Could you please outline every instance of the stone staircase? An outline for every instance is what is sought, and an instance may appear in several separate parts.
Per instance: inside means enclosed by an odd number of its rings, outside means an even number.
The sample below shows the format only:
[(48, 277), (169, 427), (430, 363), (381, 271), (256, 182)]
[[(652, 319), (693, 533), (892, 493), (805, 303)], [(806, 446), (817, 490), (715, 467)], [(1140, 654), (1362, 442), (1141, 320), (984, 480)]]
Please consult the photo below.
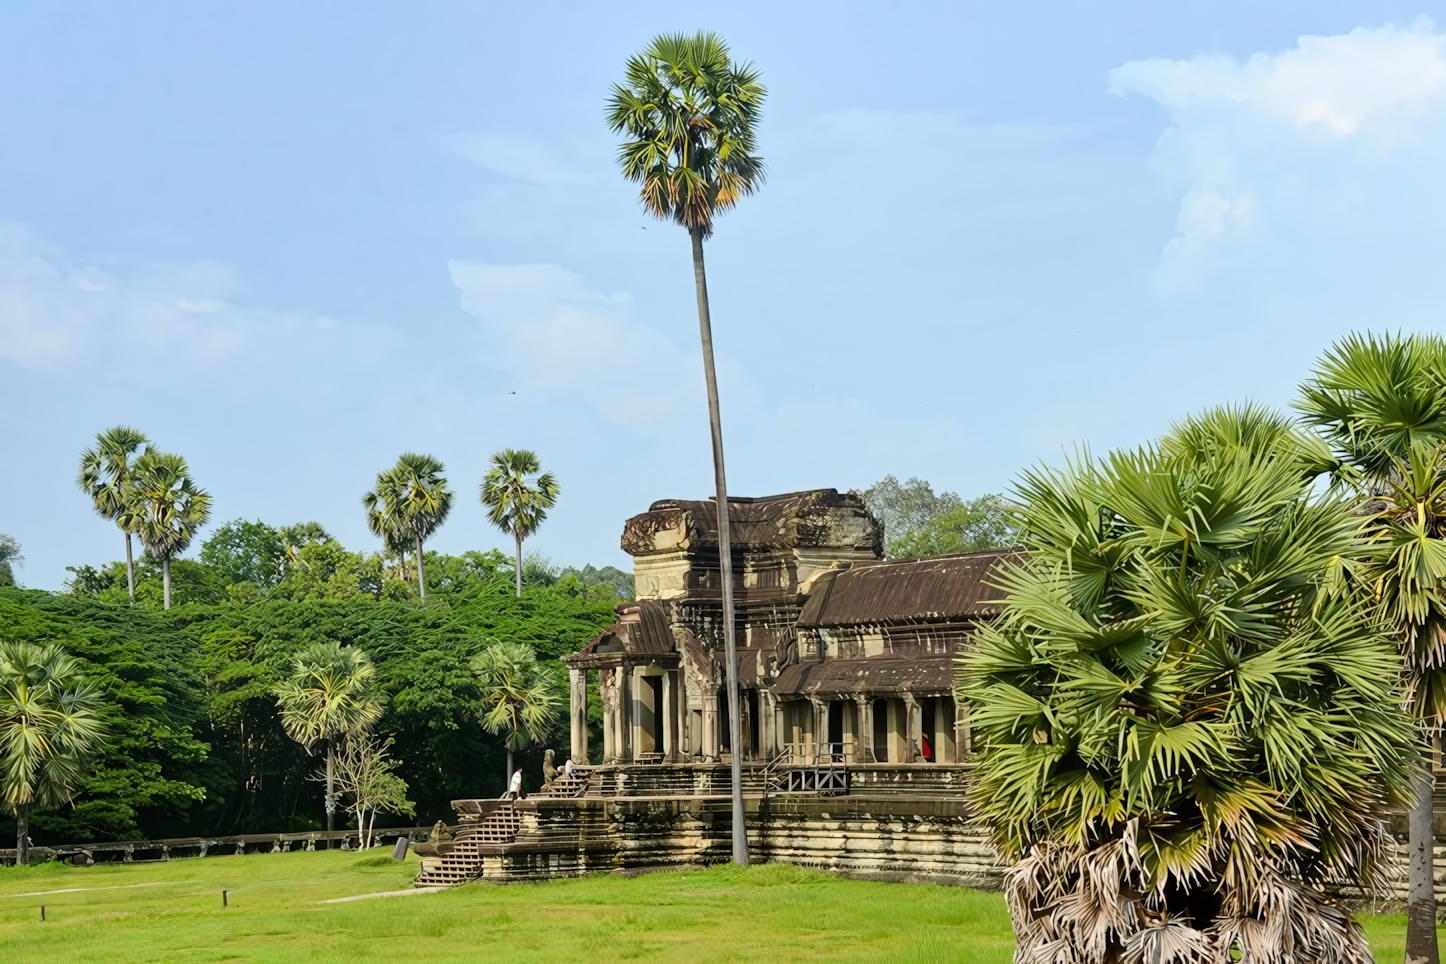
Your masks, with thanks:
[(421, 862), (421, 870), (414, 885), (419, 888), (434, 888), (447, 887), (473, 880), (482, 875), (484, 855), (481, 851), (483, 847), (512, 843), (521, 825), (521, 817), (511, 803), (506, 803), (493, 810), (475, 824), (463, 825), (451, 842), (449, 851), (434, 857), (424, 857)]

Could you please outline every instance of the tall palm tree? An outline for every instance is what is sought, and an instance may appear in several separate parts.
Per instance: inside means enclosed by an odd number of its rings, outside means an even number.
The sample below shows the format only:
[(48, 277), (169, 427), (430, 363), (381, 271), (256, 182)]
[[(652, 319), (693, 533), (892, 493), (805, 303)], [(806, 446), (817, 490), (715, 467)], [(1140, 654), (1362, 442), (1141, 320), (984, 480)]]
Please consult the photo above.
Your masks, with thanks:
[(133, 510), (131, 476), (133, 469), (132, 458), (142, 446), (150, 444), (148, 438), (137, 429), (121, 425), (98, 434), (95, 447), (81, 453), (77, 483), (91, 499), (95, 510), (101, 517), (115, 522), (125, 534), (128, 589), (130, 600), (134, 603), (135, 587), (132, 535), (135, 530), (136, 516)]
[(619, 159), (625, 178), (641, 185), (640, 199), (647, 212), (662, 220), (671, 220), (687, 229), (691, 244), (710, 422), (716, 492), (724, 637), (732, 753), (733, 853), (735, 863), (748, 863), (747, 839), (741, 788), (741, 738), (734, 617), (731, 539), (722, 434), (702, 242), (712, 235), (715, 215), (728, 210), (764, 183), (765, 164), (756, 151), (756, 128), (766, 90), (755, 67), (732, 62), (726, 42), (715, 33), (701, 32), (695, 35), (658, 35), (645, 50), (626, 61), (624, 84), (612, 86), (607, 118), (611, 129), (627, 138), (619, 147)]
[(274, 688), (283, 727), (288, 736), (312, 753), (318, 743), (326, 743), (326, 801), (327, 831), (333, 830), (336, 803), (334, 762), (336, 742), (365, 732), (381, 718), (383, 711), (382, 698), (376, 686), (374, 666), (364, 652), (355, 646), (344, 647), (336, 643), (315, 643), (298, 653), (288, 678)]
[(522, 550), (523, 540), (536, 532), (546, 517), (546, 511), (555, 505), (560, 490), (555, 478), (550, 472), (540, 474), (540, 461), (533, 451), (507, 449), (491, 456), (491, 468), (481, 485), (480, 496), (482, 504), (489, 509), (489, 521), (515, 538), (515, 567), (516, 595), (521, 598), (523, 565)]
[[(1386, 612), (1402, 654), (1412, 710), (1422, 727), (1423, 741), (1446, 725), (1446, 341), (1433, 335), (1375, 337), (1353, 335), (1336, 344), (1318, 363), (1297, 404), (1308, 423), (1316, 427), (1340, 459), (1336, 479), (1354, 490), (1371, 539), (1370, 552), (1360, 574)], [(1417, 784), (1408, 815), (1409, 861), (1407, 959), (1438, 964), (1436, 906), (1432, 883), (1432, 779), (1423, 779)]]
[(69, 801), (81, 781), (90, 758), (102, 747), (107, 730), (101, 715), (102, 695), (98, 686), (83, 677), (81, 664), (57, 646), (0, 640), (0, 798), (15, 814), (17, 822), (17, 862), (28, 864), (30, 815), (35, 809), (59, 806)]
[(447, 486), (444, 463), (429, 455), (405, 452), (393, 468), (379, 474), (374, 490), (365, 494), (363, 500), (370, 530), (383, 539), (388, 549), (397, 551), (410, 544), (415, 550), (420, 598), (425, 599), (424, 543), (445, 520), (450, 511), (453, 494)]
[(1328, 452), (1315, 439), (1268, 412), (1220, 410), (1186, 422), (1157, 446), (1025, 475), (1017, 490), (1026, 555), (993, 576), (1004, 595), (1003, 611), (960, 657), (960, 681), (980, 744), (970, 796), (1007, 857), (1018, 860), (1005, 879), (1020, 963), (1137, 961), (1171, 964), (1235, 960), (1353, 964), (1372, 960), (1363, 934), (1349, 912), (1327, 896), (1327, 883), (1373, 890), (1386, 885), (1395, 847), (1380, 825), (1381, 809), (1406, 800), (1419, 766), (1410, 717), (1400, 709), (1399, 661), (1377, 605), (1348, 572), (1364, 548), (1351, 500), (1314, 485)]
[(514, 751), (538, 745), (550, 735), (561, 711), (561, 678), (554, 663), (540, 663), (531, 647), (521, 643), (494, 642), (474, 657), (470, 666), (477, 678), (483, 709), (479, 718), (485, 730), (504, 738), (507, 753), (506, 776), (510, 780), (513, 769)]
[(152, 556), (161, 561), (163, 573), (163, 609), (171, 607), (171, 558), (186, 550), (197, 533), (209, 520), (213, 498), (190, 478), (187, 464), (181, 456), (148, 448), (136, 461), (131, 473), (135, 530)]

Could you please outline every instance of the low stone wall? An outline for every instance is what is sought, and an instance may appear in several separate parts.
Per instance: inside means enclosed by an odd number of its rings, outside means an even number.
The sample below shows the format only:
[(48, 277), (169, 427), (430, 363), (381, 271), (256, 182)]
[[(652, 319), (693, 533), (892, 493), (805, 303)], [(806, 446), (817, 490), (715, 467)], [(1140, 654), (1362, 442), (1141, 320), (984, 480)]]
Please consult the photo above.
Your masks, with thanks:
[[(862, 877), (921, 880), (997, 888), (1002, 877), (984, 828), (967, 817), (961, 796), (895, 796), (861, 793), (846, 796), (786, 795), (745, 798), (751, 852), (755, 861), (793, 863)], [(725, 794), (560, 799), (536, 798), (517, 802), (522, 825), (513, 843), (483, 847), (483, 880), (502, 882), (607, 872), (676, 869), (725, 862), (731, 858), (731, 803)]]

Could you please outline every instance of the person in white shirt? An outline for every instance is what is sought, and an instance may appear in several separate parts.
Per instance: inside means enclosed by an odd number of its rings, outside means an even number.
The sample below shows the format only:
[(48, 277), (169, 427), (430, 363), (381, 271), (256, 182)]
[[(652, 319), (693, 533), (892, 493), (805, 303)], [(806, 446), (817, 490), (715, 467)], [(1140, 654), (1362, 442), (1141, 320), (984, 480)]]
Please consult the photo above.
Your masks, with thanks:
[(570, 779), (572, 778), (575, 767), (574, 762), (570, 756), (565, 762), (564, 769), (565, 776)]
[(513, 774), (507, 797), (513, 800), (520, 799), (522, 795), (522, 769), (518, 768)]

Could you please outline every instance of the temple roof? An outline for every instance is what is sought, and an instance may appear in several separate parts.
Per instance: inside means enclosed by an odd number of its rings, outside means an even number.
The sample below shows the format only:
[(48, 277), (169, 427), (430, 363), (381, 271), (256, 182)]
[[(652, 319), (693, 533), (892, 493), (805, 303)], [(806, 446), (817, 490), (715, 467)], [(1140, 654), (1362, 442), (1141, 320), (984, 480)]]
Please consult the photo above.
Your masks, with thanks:
[(988, 573), (999, 561), (1013, 554), (1015, 550), (991, 550), (908, 562), (864, 563), (817, 577), (796, 625), (807, 628), (975, 618), (996, 613), (1000, 591), (987, 584)]
[(620, 605), (615, 610), (619, 616), (619, 621), (590, 640), (579, 653), (569, 660), (611, 654), (622, 654), (630, 656), (647, 656), (676, 655), (677, 647), (665, 603), (647, 599)]
[[(882, 527), (859, 496), (830, 488), (811, 490), (757, 498), (729, 497), (730, 536), (735, 549), (836, 548), (870, 551), (876, 556), (882, 554)], [(684, 500), (666, 499), (653, 502), (648, 511), (627, 520), (621, 542), (623, 550), (634, 556), (682, 548), (694, 550), (717, 547), (718, 540), (716, 500)]]

